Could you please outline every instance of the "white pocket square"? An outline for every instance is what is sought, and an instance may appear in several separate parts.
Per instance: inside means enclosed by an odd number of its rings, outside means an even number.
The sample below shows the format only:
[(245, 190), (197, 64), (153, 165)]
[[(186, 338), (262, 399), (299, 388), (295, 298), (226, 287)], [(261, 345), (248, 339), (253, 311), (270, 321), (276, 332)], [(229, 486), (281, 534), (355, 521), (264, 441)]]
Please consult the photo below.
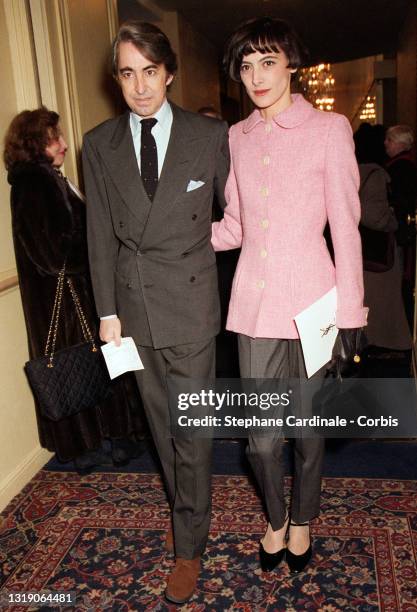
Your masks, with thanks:
[(187, 186), (187, 192), (197, 189), (204, 185), (206, 183), (203, 181), (198, 181), (190, 180)]

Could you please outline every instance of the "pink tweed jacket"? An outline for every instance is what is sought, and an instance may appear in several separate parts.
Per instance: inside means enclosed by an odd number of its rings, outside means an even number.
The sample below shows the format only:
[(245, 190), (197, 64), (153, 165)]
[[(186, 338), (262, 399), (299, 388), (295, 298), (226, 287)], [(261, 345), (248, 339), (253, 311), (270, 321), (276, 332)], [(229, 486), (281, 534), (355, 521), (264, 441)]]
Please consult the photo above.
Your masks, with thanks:
[[(336, 285), (338, 298), (336, 322), (339, 329), (366, 326), (367, 308), (363, 308), (363, 278), (360, 236), (358, 230), (360, 207), (358, 195), (359, 178), (350, 125), (345, 116), (316, 110), (300, 95), (293, 95), (291, 106), (275, 116), (270, 124), (264, 122), (258, 110), (230, 129), (231, 168), (226, 187), (227, 205), (223, 220), (213, 224), (212, 243), (215, 250), (242, 248), (233, 283), (226, 328), (252, 337), (277, 338), (299, 338), (293, 317)], [(327, 219), (330, 226), (335, 255), (335, 267), (332, 262), (323, 234)]]

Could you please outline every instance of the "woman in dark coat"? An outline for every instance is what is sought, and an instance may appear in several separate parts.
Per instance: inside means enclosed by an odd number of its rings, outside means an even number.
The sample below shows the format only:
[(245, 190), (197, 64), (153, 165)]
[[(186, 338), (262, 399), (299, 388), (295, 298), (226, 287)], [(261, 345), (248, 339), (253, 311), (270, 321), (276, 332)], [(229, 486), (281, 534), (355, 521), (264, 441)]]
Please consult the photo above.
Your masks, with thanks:
[[(63, 177), (59, 169), (63, 164), (67, 147), (59, 127), (57, 114), (43, 107), (33, 111), (25, 111), (16, 116), (10, 125), (5, 141), (4, 160), (11, 189), (12, 228), (19, 281), (28, 338), (30, 358), (41, 357), (44, 353), (57, 285), (57, 277), (65, 261), (67, 274), (72, 280), (91, 331), (96, 333), (96, 316), (88, 266), (85, 220), (85, 205), (79, 190)], [(56, 454), (61, 461), (74, 460), (79, 467), (89, 467), (106, 456), (98, 451), (105, 437), (113, 440), (113, 458), (117, 461), (125, 461), (134, 446), (135, 435), (143, 432), (140, 399), (133, 380), (126, 376), (113, 382), (110, 396), (95, 408), (58, 421), (52, 421), (42, 416), (40, 408), (36, 403), (36, 414), (41, 445)], [(63, 294), (56, 350), (85, 341), (70, 293), (66, 286)]]
[[(398, 248), (394, 244), (395, 250), (394, 262), (391, 269), (383, 272), (364, 271), (365, 304), (369, 307), (368, 323), (366, 331), (367, 339), (370, 345), (402, 351), (412, 349), (411, 335), (406, 317), (401, 288), (401, 272), (398, 254)], [(361, 222), (365, 227), (383, 232), (395, 231), (398, 225), (394, 212), (389, 206), (387, 191), (389, 177), (384, 169), (375, 163), (359, 164), (361, 183), (360, 196), (362, 212)]]
[(414, 141), (414, 132), (408, 125), (396, 125), (388, 128), (385, 137), (385, 149), (389, 159), (385, 165), (387, 171), (391, 179), (389, 191), (389, 201), (395, 212), (399, 225), (396, 236), (399, 247), (400, 262), (403, 284), (402, 288), (408, 320), (411, 327), (413, 326), (414, 314), (414, 292), (416, 276), (416, 227), (414, 222), (409, 223), (408, 216), (415, 217), (417, 209), (417, 167), (412, 155), (412, 149)]
[[(390, 270), (379, 272), (364, 270), (364, 286), (365, 296), (364, 303), (369, 307), (368, 322), (366, 333), (369, 344), (376, 347), (402, 351), (411, 349), (412, 345), (411, 333), (407, 322), (401, 290), (401, 272), (398, 253), (398, 247), (394, 245), (394, 261)], [(378, 135), (378, 126), (371, 126), (364, 124), (355, 134), (355, 141), (356, 155), (359, 166), (360, 178), (361, 224), (366, 228), (382, 232), (395, 232), (398, 227), (396, 216), (388, 201), (388, 188), (391, 178), (379, 163), (382, 157)]]

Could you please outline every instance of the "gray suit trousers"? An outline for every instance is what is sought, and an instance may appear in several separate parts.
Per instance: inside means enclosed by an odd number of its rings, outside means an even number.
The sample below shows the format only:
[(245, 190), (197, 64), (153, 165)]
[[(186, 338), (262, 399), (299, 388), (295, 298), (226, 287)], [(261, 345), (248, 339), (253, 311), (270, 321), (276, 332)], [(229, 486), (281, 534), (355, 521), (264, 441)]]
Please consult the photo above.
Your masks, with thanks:
[(136, 372), (136, 376), (150, 428), (162, 466), (165, 483), (172, 514), (175, 549), (177, 557), (192, 559), (204, 552), (209, 532), (211, 505), (211, 474), (212, 440), (205, 438), (171, 438), (167, 381), (168, 377), (200, 378), (209, 379), (215, 377), (215, 339), (160, 349), (137, 345), (145, 370)]
[[(240, 334), (238, 338), (240, 370), (242, 378), (268, 379), (305, 379), (306, 375), (300, 340), (253, 338)], [(259, 436), (249, 433), (247, 455), (263, 497), (269, 521), (274, 531), (279, 529), (284, 525), (286, 514), (286, 504), (284, 494), (284, 464), (282, 455), (284, 440), (280, 431), (271, 431), (270, 435)], [(291, 519), (297, 523), (309, 521), (319, 514), (320, 506), (321, 475), (324, 451), (324, 440), (319, 438), (301, 438), (294, 439), (294, 472), (291, 505)], [(297, 416), (311, 417), (311, 401), (303, 399)], [(322, 370), (311, 378), (320, 386), (324, 371)]]

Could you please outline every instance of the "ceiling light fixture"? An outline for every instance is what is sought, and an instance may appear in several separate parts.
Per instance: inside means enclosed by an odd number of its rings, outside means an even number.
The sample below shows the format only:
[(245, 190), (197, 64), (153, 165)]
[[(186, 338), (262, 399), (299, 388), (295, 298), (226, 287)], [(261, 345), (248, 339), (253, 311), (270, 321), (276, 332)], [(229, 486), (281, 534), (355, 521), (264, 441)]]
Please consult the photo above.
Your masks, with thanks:
[(335, 80), (331, 70), (331, 63), (322, 63), (317, 65), (306, 68), (300, 70), (299, 82), (305, 96), (308, 100), (320, 110), (329, 111), (333, 110), (335, 101), (334, 92)]

